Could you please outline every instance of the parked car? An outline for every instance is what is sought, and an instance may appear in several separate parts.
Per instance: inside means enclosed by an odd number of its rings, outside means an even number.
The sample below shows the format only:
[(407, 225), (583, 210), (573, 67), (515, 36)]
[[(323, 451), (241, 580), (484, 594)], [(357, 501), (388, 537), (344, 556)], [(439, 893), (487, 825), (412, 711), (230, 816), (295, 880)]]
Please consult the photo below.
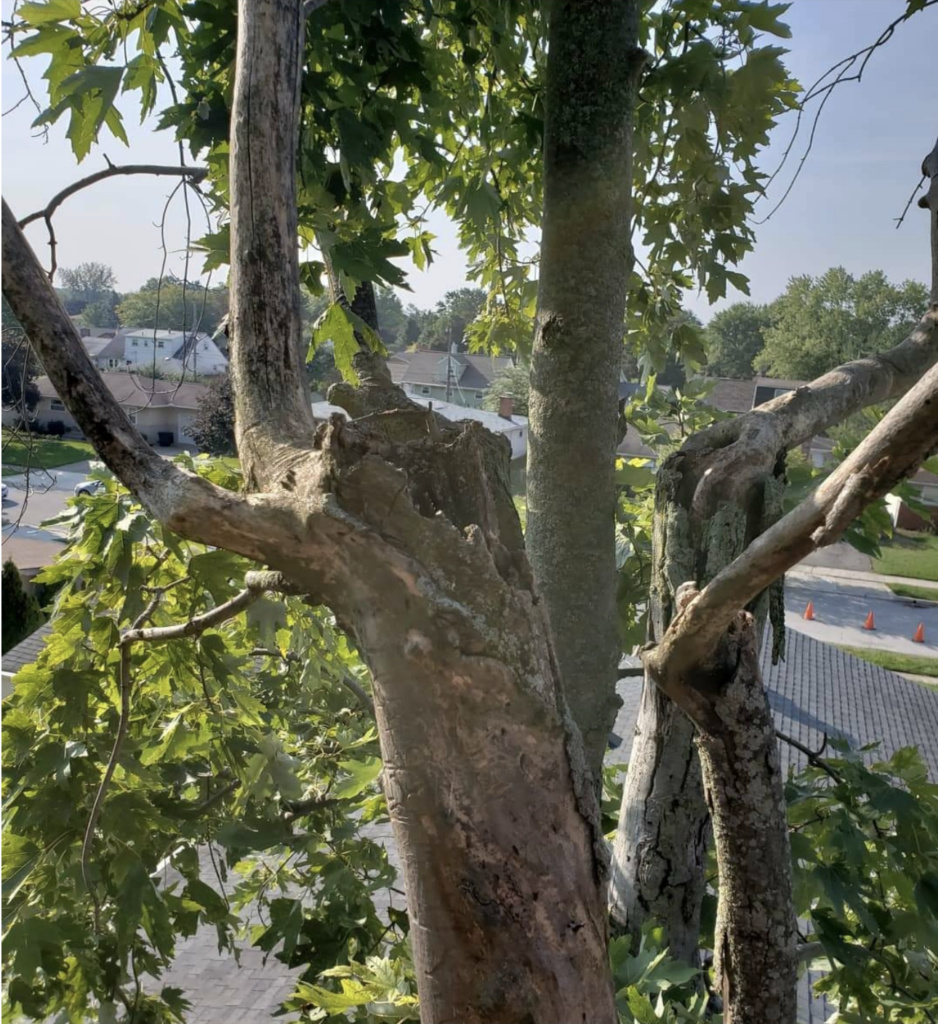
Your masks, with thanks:
[(9, 488), (6, 483), (0, 483), (0, 500), (6, 500), (8, 496)]
[(98, 493), (104, 489), (104, 484), (101, 480), (95, 479), (87, 479), (74, 486), (74, 494), (77, 496), (90, 496)]

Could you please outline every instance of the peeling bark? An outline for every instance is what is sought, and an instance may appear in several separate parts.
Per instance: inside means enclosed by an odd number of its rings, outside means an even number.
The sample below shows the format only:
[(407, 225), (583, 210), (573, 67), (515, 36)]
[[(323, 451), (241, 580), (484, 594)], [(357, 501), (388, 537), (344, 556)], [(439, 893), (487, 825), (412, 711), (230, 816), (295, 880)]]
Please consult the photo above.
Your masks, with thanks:
[(618, 705), (614, 687), (620, 653), (616, 620), (614, 463), (618, 424), (618, 385), (627, 284), (632, 262), (630, 237), (632, 118), (638, 76), (645, 56), (638, 44), (639, 4), (632, 0), (560, 0), (551, 8), (545, 128), (544, 205), (536, 330), (532, 360), (527, 485), (527, 543), (540, 590), (549, 609), (565, 691), (594, 772), (598, 773)]
[(792, 894), (791, 857), (781, 771), (773, 720), (761, 679), (755, 625), (749, 613), (741, 613), (727, 631), (724, 658), (733, 663), (713, 705), (720, 727), (701, 731), (697, 739), (707, 799), (712, 818), (720, 878), (720, 896), (715, 945), (716, 982), (723, 995), (725, 1024), (794, 1024), (796, 1019), (797, 933)]

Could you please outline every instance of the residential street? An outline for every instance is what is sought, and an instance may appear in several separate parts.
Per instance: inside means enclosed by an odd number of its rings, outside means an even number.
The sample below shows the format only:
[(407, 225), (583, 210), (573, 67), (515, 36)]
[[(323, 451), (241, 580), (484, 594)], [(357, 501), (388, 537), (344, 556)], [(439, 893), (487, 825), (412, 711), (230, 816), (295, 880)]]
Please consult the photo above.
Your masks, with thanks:
[[(802, 571), (800, 567), (786, 575), (786, 626), (824, 642), (842, 646), (863, 647), (919, 656), (938, 656), (938, 605), (897, 596), (891, 592), (885, 582), (874, 582), (869, 573), (825, 575)], [(924, 623), (926, 643), (914, 643), (911, 638), (919, 623)], [(815, 621), (804, 620), (803, 614), (809, 601), (813, 601)], [(864, 630), (863, 624), (870, 610), (874, 613), (875, 630)], [(934, 592), (938, 602), (938, 587)]]

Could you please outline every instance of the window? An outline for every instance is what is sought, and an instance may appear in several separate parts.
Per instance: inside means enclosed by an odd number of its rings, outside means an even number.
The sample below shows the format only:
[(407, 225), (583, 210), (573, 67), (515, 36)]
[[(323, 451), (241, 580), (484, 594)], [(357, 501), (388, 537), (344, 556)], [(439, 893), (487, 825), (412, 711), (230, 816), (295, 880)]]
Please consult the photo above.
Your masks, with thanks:
[(484, 397), (484, 392), (479, 391), (475, 391), (475, 399), (481, 401)]
[(420, 389), (421, 395), (429, 396), (431, 393), (430, 387), (426, 386), (422, 386)]
[(138, 408), (129, 408), (127, 411), (130, 422), (136, 424), (137, 422), (137, 417), (139, 410)]
[(157, 348), (162, 349), (166, 346), (163, 340), (158, 340), (156, 344), (157, 344)]
[(57, 398), (53, 398), (51, 401), (51, 410), (62, 411), (65, 409), (64, 405), (61, 400)]
[(131, 338), (130, 341), (131, 346), (135, 348), (139, 347), (139, 339), (135, 338)]

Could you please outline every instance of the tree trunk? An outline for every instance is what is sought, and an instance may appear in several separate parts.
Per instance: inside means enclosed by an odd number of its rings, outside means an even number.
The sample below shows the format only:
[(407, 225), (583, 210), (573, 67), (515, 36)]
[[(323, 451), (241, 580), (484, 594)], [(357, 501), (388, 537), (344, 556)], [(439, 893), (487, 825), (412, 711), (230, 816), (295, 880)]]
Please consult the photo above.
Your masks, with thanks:
[(715, 945), (715, 967), (724, 1002), (724, 1024), (796, 1024), (796, 922), (793, 907), (791, 856), (781, 773), (773, 720), (761, 679), (756, 632), (751, 616), (742, 613), (733, 640), (736, 671), (715, 705), (721, 727), (701, 732), (697, 742), (702, 767), (707, 803), (712, 817), (720, 879), (720, 896)]
[[(938, 359), (938, 305), (934, 304), (908, 338), (888, 352), (847, 363), (807, 385), (732, 420), (724, 421), (693, 437), (665, 463), (659, 475), (654, 532), (654, 571), (651, 599), (653, 641), (660, 643), (670, 622), (676, 589), (687, 580), (709, 580), (738, 557), (779, 514), (778, 461), (782, 454), (866, 406), (903, 396)], [(648, 916), (664, 926), (670, 947), (684, 957), (693, 946), (703, 890), (701, 837), (706, 813), (699, 791), (699, 774), (688, 728), (676, 725), (681, 713), (644, 693), (615, 843), (610, 901), (614, 922), (635, 934)], [(774, 643), (782, 644), (784, 610), (780, 580), (769, 600), (774, 616)], [(767, 604), (750, 605), (760, 637)], [(699, 874), (695, 885), (687, 875), (696, 863)], [(767, 573), (765, 586), (776, 577)]]
[[(646, 676), (614, 845), (610, 892), (610, 909), (615, 925), (636, 937), (649, 917), (664, 929), (665, 942), (673, 956), (690, 963), (697, 962), (702, 902), (706, 887), (704, 873), (710, 828), (691, 719)], [(753, 536), (776, 518), (780, 509), (780, 485), (771, 474), (740, 495), (737, 503), (722, 504), (710, 518), (698, 519), (690, 507), (698, 459), (686, 452), (668, 460), (659, 472), (653, 538), (653, 571), (650, 595), (652, 636), (659, 644), (674, 616), (676, 591), (686, 580), (708, 581), (741, 554)], [(769, 609), (769, 601), (764, 598), (753, 605), (760, 635)], [(776, 601), (776, 620), (780, 619), (781, 601)]]
[(615, 925), (635, 937), (649, 918), (664, 929), (664, 941), (673, 957), (689, 963), (697, 963), (702, 900), (705, 892), (705, 864), (710, 832), (709, 814), (704, 801), (699, 762), (693, 741), (695, 728), (685, 714), (646, 677), (627, 774), (613, 852), (610, 891), (610, 911)]
[(527, 543), (538, 586), (549, 611), (566, 697), (583, 736), (591, 769), (599, 771), (618, 703), (614, 687), (620, 651), (617, 635), (614, 530), (614, 463), (617, 432), (618, 388), (627, 283), (632, 263), (630, 240), (632, 121), (637, 79), (645, 56), (638, 45), (639, 3), (631, 0), (559, 0), (551, 9), (545, 137), (544, 202), (537, 322), (531, 369), (530, 422), (527, 481)]

